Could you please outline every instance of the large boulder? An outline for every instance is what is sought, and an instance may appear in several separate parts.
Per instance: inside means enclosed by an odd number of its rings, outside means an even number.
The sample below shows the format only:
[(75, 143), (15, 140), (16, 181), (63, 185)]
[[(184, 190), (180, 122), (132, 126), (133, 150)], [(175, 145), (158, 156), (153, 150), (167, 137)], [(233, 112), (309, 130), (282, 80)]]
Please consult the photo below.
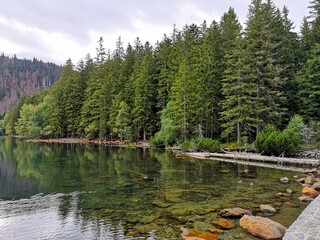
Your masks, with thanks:
[(224, 209), (220, 211), (219, 215), (221, 215), (223, 217), (230, 217), (239, 218), (245, 215), (252, 215), (252, 212), (250, 210), (241, 208), (226, 208), (228, 209)]
[(302, 189), (302, 194), (309, 197), (313, 198), (318, 196), (319, 194), (319, 192), (313, 188), (311, 187), (307, 187), (307, 186)]
[(286, 231), (286, 228), (279, 223), (276, 222), (267, 218), (262, 217), (258, 216), (254, 216), (244, 215), (240, 220), (240, 226), (255, 236), (265, 239), (270, 240), (282, 239)]

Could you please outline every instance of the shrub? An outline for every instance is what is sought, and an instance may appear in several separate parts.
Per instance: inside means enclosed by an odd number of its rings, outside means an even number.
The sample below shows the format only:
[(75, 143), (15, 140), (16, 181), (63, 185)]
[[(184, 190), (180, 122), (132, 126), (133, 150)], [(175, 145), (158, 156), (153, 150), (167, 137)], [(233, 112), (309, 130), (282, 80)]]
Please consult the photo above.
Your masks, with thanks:
[(199, 138), (195, 140), (197, 141), (196, 142), (197, 150), (201, 151), (205, 151), (216, 152), (220, 150), (220, 142), (218, 140), (214, 140), (210, 138)]
[(301, 142), (302, 142), (304, 124), (301, 116), (297, 115), (292, 118), (287, 127), (287, 128), (282, 131), (277, 130), (274, 125), (268, 125), (264, 128), (262, 132), (257, 135), (255, 144), (258, 151), (262, 152), (263, 150), (266, 155), (273, 155), (277, 156), (283, 153), (290, 155), (297, 153), (300, 149)]
[(220, 143), (218, 140), (214, 140), (209, 138), (194, 138), (196, 139), (187, 140), (183, 141), (180, 145), (182, 151), (204, 151), (215, 152), (220, 150)]

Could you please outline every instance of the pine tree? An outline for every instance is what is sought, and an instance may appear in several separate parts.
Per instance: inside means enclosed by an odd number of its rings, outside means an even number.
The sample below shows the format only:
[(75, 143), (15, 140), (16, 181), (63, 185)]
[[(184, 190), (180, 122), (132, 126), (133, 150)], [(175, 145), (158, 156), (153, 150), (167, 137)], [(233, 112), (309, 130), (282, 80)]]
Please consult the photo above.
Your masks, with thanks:
[(282, 90), (281, 73), (282, 69), (279, 60), (278, 44), (277, 40), (278, 24), (278, 12), (272, 1), (268, 0), (264, 3), (260, 0), (253, 0), (249, 8), (249, 11), (247, 24), (245, 42), (246, 40), (246, 57), (244, 65), (247, 69), (244, 77), (252, 84), (253, 84), (255, 89), (254, 96), (250, 109), (252, 122), (255, 124), (255, 132), (252, 128), (248, 130), (255, 134), (259, 133), (263, 125), (269, 122), (281, 122), (281, 115), (285, 110), (281, 108), (284, 104), (284, 99)]
[(155, 68), (153, 52), (152, 48), (147, 41), (144, 48), (145, 50), (144, 56), (141, 64), (138, 69), (135, 69), (134, 80), (134, 93), (132, 115), (133, 113), (133, 123), (136, 130), (138, 139), (140, 138), (140, 133), (142, 130), (142, 139), (146, 142), (148, 135), (151, 136), (154, 131), (153, 127), (155, 122), (155, 109), (156, 103), (155, 74)]
[(299, 92), (298, 92), (300, 107), (300, 113), (307, 121), (314, 120), (319, 121), (320, 119), (319, 115), (320, 107), (320, 44), (313, 45), (313, 47), (309, 56), (308, 60), (298, 76), (298, 84)]
[(222, 113), (223, 126), (224, 130), (221, 137), (231, 140), (236, 140), (240, 145), (242, 136), (248, 136), (248, 129), (252, 123), (251, 122), (250, 110), (251, 91), (254, 91), (248, 82), (243, 78), (245, 68), (244, 63), (244, 51), (243, 40), (241, 35), (242, 28), (233, 9), (231, 7), (228, 12), (224, 14), (221, 20), (221, 35), (224, 52), (224, 69), (222, 91), (224, 98), (221, 105), (223, 110)]

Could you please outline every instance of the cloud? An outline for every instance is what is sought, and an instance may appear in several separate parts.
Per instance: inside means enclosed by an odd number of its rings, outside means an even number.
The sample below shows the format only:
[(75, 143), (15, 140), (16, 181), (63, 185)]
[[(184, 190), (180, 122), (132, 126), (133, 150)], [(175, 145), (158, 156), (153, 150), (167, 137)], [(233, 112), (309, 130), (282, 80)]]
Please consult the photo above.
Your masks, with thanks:
[[(129, 42), (133, 43), (135, 38), (139, 37), (143, 42), (148, 41), (153, 45), (157, 40), (161, 40), (164, 34), (171, 34), (174, 23), (180, 30), (187, 24), (200, 24), (207, 19), (208, 26), (214, 20), (219, 21), (224, 12), (233, 5), (241, 23), (245, 22), (248, 6), (251, 0), (227, 0), (223, 1), (201, 0), (164, 0), (160, 1), (140, 0), (119, 0), (115, 1), (97, 0), (52, 0), (48, 1), (40, 0), (15, 0), (2, 3), (0, 10), (0, 52), (7, 54), (15, 53), (20, 57), (35, 57), (59, 63), (63, 63), (69, 58), (76, 62), (87, 53), (94, 55), (98, 39), (103, 35), (106, 48), (114, 49), (116, 41), (120, 35), (125, 45)], [(285, 3), (289, 7), (290, 15), (294, 20), (296, 25), (300, 25), (303, 14), (300, 9), (305, 9), (306, 14), (308, 5), (305, 1), (275, 0), (276, 5), (281, 8)]]

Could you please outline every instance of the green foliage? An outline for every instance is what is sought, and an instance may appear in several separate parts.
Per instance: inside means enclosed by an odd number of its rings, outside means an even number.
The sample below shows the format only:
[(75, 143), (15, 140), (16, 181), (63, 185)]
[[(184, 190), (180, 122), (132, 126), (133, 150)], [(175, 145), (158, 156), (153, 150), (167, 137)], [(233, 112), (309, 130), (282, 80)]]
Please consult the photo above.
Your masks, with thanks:
[(199, 151), (216, 152), (220, 150), (220, 143), (218, 140), (214, 140), (209, 138), (193, 138), (195, 139), (187, 140), (183, 141), (180, 145), (182, 151)]
[(173, 121), (172, 102), (169, 102), (166, 108), (162, 111), (161, 120), (161, 127), (160, 131), (155, 134), (155, 136), (150, 139), (150, 143), (154, 146), (159, 147), (172, 146), (177, 143), (176, 142), (178, 139), (180, 133), (179, 128), (179, 127), (174, 125)]
[(287, 128), (280, 132), (274, 125), (268, 125), (257, 135), (255, 143), (256, 147), (259, 152), (263, 152), (267, 155), (273, 155), (278, 156), (282, 154), (291, 155), (296, 153), (300, 150), (300, 146), (302, 142), (304, 123), (302, 117), (297, 115), (292, 118), (287, 127)]

